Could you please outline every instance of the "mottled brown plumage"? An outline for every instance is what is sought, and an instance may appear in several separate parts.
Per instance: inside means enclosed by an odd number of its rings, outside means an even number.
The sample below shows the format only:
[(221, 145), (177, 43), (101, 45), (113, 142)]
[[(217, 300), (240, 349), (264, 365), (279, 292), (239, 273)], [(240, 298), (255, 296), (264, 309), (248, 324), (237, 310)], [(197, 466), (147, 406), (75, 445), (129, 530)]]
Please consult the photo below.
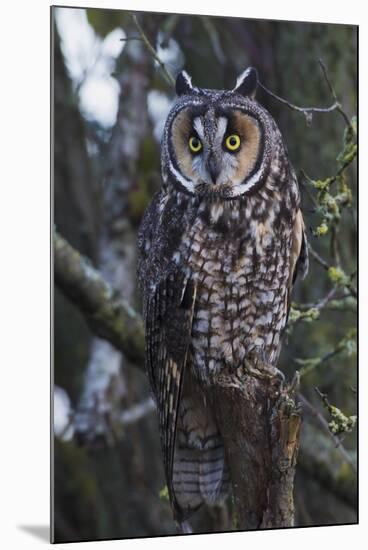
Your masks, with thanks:
[[(211, 388), (223, 368), (237, 373), (249, 358), (259, 357), (272, 368), (276, 368), (280, 349), (280, 339), (287, 320), (292, 286), (298, 271), (305, 275), (308, 263), (306, 243), (297, 182), (280, 133), (272, 117), (253, 99), (256, 83), (255, 70), (247, 70), (238, 79), (236, 88), (231, 91), (204, 90), (193, 87), (187, 74), (180, 73), (176, 87), (180, 96), (169, 115), (165, 128), (162, 147), (163, 187), (154, 197), (144, 216), (139, 233), (139, 279), (143, 294), (146, 331), (146, 361), (152, 389), (157, 401), (166, 475), (170, 497), (176, 519), (181, 521), (202, 504), (221, 502), (229, 491), (229, 474), (222, 440), (214, 414)], [(191, 152), (189, 140), (194, 136), (194, 144), (199, 151)]]

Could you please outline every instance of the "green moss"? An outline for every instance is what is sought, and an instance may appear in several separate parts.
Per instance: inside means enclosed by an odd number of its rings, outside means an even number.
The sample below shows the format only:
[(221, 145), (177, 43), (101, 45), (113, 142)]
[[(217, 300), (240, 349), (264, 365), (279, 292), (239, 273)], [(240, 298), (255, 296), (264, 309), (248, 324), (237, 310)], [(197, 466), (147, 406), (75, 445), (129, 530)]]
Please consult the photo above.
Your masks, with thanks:
[(289, 313), (289, 323), (293, 323), (297, 321), (302, 320), (306, 322), (309, 322), (318, 319), (320, 313), (318, 309), (314, 308), (311, 308), (305, 311), (302, 311), (297, 309), (293, 307), (291, 307)]
[(329, 423), (329, 428), (331, 432), (335, 435), (339, 435), (347, 432), (351, 432), (354, 428), (356, 424), (357, 418), (355, 415), (350, 416), (346, 416), (341, 410), (334, 406), (329, 406), (329, 411), (331, 416), (331, 420)]
[(350, 284), (350, 280), (349, 278), (341, 268), (333, 266), (331, 266), (328, 270), (328, 275), (331, 281), (337, 286), (346, 286)]
[(161, 500), (165, 500), (168, 501), (169, 499), (169, 497), (168, 488), (166, 484), (160, 491), (159, 493), (159, 497)]
[(355, 157), (357, 154), (357, 144), (352, 143), (348, 143), (345, 147), (343, 151), (338, 155), (337, 160), (341, 165), (348, 164), (353, 161)]
[(327, 223), (322, 223), (321, 225), (317, 227), (314, 233), (315, 235), (319, 237), (325, 235), (328, 231), (328, 226), (325, 224)]
[(330, 185), (333, 180), (330, 176), (329, 178), (328, 178), (324, 180), (317, 180), (313, 181), (313, 184), (316, 189), (320, 191), (328, 190)]

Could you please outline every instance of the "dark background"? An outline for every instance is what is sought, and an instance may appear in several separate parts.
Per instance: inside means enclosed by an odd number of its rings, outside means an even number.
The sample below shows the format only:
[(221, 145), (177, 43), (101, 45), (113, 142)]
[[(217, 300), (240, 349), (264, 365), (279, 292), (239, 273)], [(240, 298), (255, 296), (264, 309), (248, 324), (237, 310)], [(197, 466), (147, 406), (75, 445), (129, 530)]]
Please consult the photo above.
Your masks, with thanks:
[[(174, 93), (143, 44), (128, 12), (58, 8), (53, 11), (54, 147), (54, 220), (57, 230), (96, 266), (124, 298), (140, 311), (141, 306), (136, 284), (136, 233), (143, 211), (160, 182), (159, 124)], [(77, 307), (55, 288), (54, 312), (55, 443), (54, 450), (55, 489), (54, 493), (55, 537), (57, 541), (146, 536), (176, 533), (169, 505), (162, 492), (165, 485), (155, 413), (150, 400), (146, 376), (107, 343), (92, 334)], [(250, 65), (258, 68), (261, 83), (298, 106), (330, 106), (334, 101), (317, 61), (322, 57), (340, 102), (350, 119), (356, 112), (357, 66), (357, 28), (350, 26), (143, 13), (137, 15), (141, 26), (174, 75), (183, 67), (191, 74), (195, 85), (210, 88), (233, 88), (237, 75)], [(337, 173), (337, 157), (343, 147), (344, 119), (336, 112), (315, 114), (309, 127), (303, 115), (287, 108), (260, 89), (256, 99), (272, 113), (288, 145), (290, 157), (302, 184), (303, 202), (309, 241), (331, 267), (338, 259), (346, 275), (356, 270), (356, 163), (348, 168), (345, 179), (352, 193), (352, 203), (341, 210), (341, 218), (333, 235), (313, 236), (322, 217), (309, 195), (317, 195), (302, 176), (302, 170), (313, 180), (322, 180)], [(291, 328), (280, 359), (280, 368), (290, 377), (300, 365), (294, 359), (324, 359), (301, 377), (301, 393), (328, 422), (330, 417), (314, 390), (315, 385), (348, 416), (356, 413), (356, 300), (341, 290), (343, 299), (325, 305), (316, 321), (298, 322)], [(319, 525), (356, 522), (356, 477), (352, 468), (315, 417), (305, 412), (295, 491), (296, 525)], [(334, 285), (325, 270), (312, 259), (308, 278), (297, 286), (294, 296), (295, 303), (317, 304)], [(94, 81), (109, 88), (119, 110), (105, 119), (92, 106)], [(201, 532), (224, 529), (218, 514), (206, 510), (196, 525)], [(343, 445), (351, 460), (356, 463), (356, 430), (343, 437)], [(104, 49), (107, 39), (125, 46), (120, 53)], [(80, 27), (69, 25), (64, 12), (76, 12)], [(120, 42), (118, 33), (109, 34), (120, 27), (131, 40)], [(98, 95), (96, 86), (95, 100), (103, 106), (110, 96)], [(73, 66), (73, 59), (79, 62), (79, 75)], [(87, 28), (90, 39), (82, 43)], [(74, 59), (70, 51), (70, 44), (74, 45)]]

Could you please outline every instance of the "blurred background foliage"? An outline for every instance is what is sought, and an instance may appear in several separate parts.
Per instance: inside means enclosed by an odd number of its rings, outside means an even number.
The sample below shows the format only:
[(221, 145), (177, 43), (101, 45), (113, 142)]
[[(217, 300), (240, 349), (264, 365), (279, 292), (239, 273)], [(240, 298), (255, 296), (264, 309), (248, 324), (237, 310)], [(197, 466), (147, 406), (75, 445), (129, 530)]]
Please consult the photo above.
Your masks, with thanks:
[[(337, 111), (314, 115), (310, 126), (303, 115), (287, 108), (259, 88), (257, 98), (273, 115), (281, 130), (300, 181), (309, 240), (324, 262), (311, 258), (309, 277), (296, 287), (286, 341), (279, 366), (290, 378), (296, 369), (301, 369), (301, 393), (306, 401), (302, 439), (295, 489), (296, 525), (319, 525), (356, 522), (356, 433), (351, 422), (334, 442), (326, 427), (342, 411), (346, 419), (356, 414), (356, 306), (355, 279), (357, 244), (356, 209), (357, 188), (355, 155), (357, 68), (357, 28), (350, 26), (166, 14), (139, 13), (136, 17), (157, 54), (174, 77), (184, 66), (199, 87), (232, 88), (237, 75), (250, 65), (258, 68), (260, 80), (266, 87), (298, 106), (330, 106), (334, 101), (317, 61), (323, 59), (339, 100), (352, 125), (347, 136), (347, 124)], [(53, 9), (54, 155), (54, 221), (59, 232), (94, 264), (124, 298), (140, 311), (141, 305), (136, 286), (135, 263), (135, 235), (144, 210), (160, 182), (160, 137), (163, 123), (175, 95), (156, 62), (144, 46), (130, 13), (111, 10), (57, 8)], [(55, 437), (54, 526), (55, 541), (64, 541), (147, 536), (175, 533), (175, 527), (163, 489), (165, 484), (159, 445), (157, 422), (145, 376), (107, 343), (92, 335), (79, 310), (55, 288), (54, 316)], [(233, 528), (221, 510), (204, 510), (194, 527), (200, 532)], [(314, 390), (315, 385), (326, 396), (325, 401)], [(337, 179), (328, 181), (343, 168)]]

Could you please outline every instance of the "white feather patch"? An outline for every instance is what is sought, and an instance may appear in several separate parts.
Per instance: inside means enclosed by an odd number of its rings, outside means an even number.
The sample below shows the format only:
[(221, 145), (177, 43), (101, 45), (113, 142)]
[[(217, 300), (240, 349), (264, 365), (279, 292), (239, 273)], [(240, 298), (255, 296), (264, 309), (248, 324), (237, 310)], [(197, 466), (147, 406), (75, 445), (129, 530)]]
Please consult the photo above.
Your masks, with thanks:
[(194, 184), (192, 181), (188, 180), (182, 176), (182, 174), (177, 170), (175, 168), (171, 162), (170, 163), (170, 169), (171, 171), (180, 183), (189, 191), (193, 193), (194, 191)]
[(251, 70), (251, 68), (248, 68), (245, 70), (238, 76), (235, 87), (234, 87), (233, 91), (236, 91), (241, 85), (248, 76)]

